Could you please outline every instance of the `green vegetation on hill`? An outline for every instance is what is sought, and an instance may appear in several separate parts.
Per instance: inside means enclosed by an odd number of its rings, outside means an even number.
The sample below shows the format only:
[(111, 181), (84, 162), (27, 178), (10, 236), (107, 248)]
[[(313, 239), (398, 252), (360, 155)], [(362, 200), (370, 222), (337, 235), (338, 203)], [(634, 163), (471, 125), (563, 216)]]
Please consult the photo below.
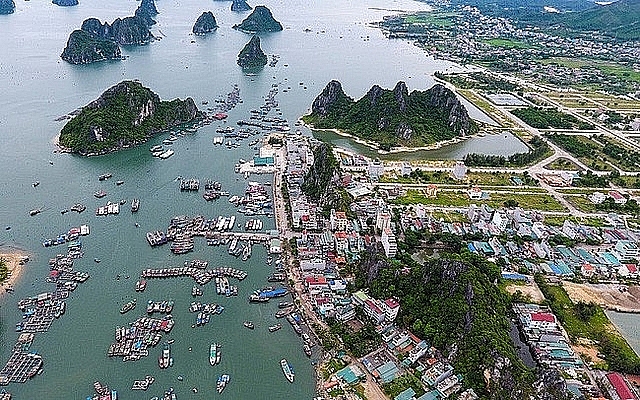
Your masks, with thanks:
[(303, 118), (306, 122), (320, 129), (337, 129), (377, 143), (383, 150), (397, 145), (414, 147), (427, 145), (461, 136), (473, 134), (478, 130), (476, 123), (470, 118), (465, 108), (452, 91), (439, 84), (425, 91), (414, 91), (409, 93), (404, 82), (399, 82), (393, 90), (387, 90), (375, 85), (360, 99), (355, 101), (344, 93), (339, 82), (331, 81), (314, 101), (312, 107), (312, 113)]
[(270, 10), (264, 6), (256, 6), (252, 13), (238, 25), (234, 25), (233, 28), (241, 31), (253, 33), (266, 32), (273, 32), (282, 31), (283, 27), (279, 22), (275, 20)]
[[(500, 280), (500, 268), (486, 260), (462, 250), (463, 244), (458, 240), (451, 243), (451, 251), (459, 254), (442, 254), (440, 258), (427, 260), (422, 265), (405, 253), (390, 262), (381, 253), (369, 250), (361, 256), (360, 262), (355, 266), (356, 279), (354, 283), (357, 288), (368, 288), (372, 296), (383, 299), (390, 297), (397, 297), (401, 305), (400, 313), (396, 321), (400, 325), (406, 327), (451, 358), (456, 373), (463, 375), (463, 385), (474, 389), (484, 399), (522, 399), (531, 393), (531, 384), (534, 379), (532, 371), (528, 370), (517, 356), (512, 342), (509, 336), (510, 326), (508, 318), (510, 303), (508, 296), (493, 282)], [(488, 383), (485, 379), (485, 373), (490, 376)]]
[(539, 129), (568, 129), (589, 130), (593, 130), (594, 126), (588, 123), (584, 122), (569, 114), (564, 113), (555, 109), (550, 109), (538, 107), (528, 107), (512, 110), (511, 113), (532, 127)]
[(537, 275), (535, 279), (552, 311), (558, 318), (571, 339), (587, 338), (596, 342), (601, 353), (604, 354), (608, 369), (625, 373), (634, 374), (640, 374), (640, 358), (611, 324), (601, 307), (593, 303), (573, 303), (562, 286), (548, 284), (542, 275)]
[(8, 269), (6, 261), (4, 258), (0, 258), (0, 283), (4, 282), (8, 277), (9, 272)]
[(622, 40), (636, 40), (640, 39), (640, 2), (636, 0), (619, 0), (603, 6), (597, 5), (592, 8), (577, 13), (569, 14), (564, 14), (557, 17), (557, 21), (561, 24), (572, 29), (579, 30), (598, 31), (614, 38)]
[(70, 34), (67, 44), (61, 56), (62, 59), (73, 64), (87, 64), (99, 61), (113, 59), (119, 59), (121, 56), (121, 50), (116, 42), (92, 35), (82, 30), (75, 30)]
[(261, 48), (260, 43), (260, 38), (255, 34), (248, 43), (244, 47), (238, 55), (237, 64), (244, 69), (255, 69), (260, 68), (267, 64), (267, 57)]
[(201, 115), (192, 99), (188, 98), (184, 100), (160, 101), (159, 97), (149, 89), (134, 81), (123, 81), (104, 92), (99, 98), (83, 108), (81, 112), (64, 126), (61, 132), (59, 141), (62, 146), (73, 152), (85, 155), (89, 154), (104, 153), (142, 143), (150, 138), (152, 134), (169, 128), (173, 126), (193, 121)]

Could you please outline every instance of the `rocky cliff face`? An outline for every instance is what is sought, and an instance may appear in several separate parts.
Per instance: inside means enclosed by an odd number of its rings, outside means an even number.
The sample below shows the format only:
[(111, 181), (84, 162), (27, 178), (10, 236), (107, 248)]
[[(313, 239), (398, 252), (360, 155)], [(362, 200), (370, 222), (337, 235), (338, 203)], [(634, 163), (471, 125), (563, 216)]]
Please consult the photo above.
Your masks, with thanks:
[(15, 4), (13, 0), (0, 0), (0, 14), (10, 14), (14, 12), (15, 8)]
[(215, 17), (211, 11), (207, 11), (202, 13), (198, 18), (195, 23), (192, 30), (194, 34), (199, 35), (203, 35), (215, 31), (218, 27)]
[(239, 12), (251, 10), (252, 8), (247, 2), (246, 0), (233, 0), (231, 7), (231, 11)]
[(470, 118), (465, 108), (452, 91), (439, 84), (425, 91), (414, 91), (410, 93), (404, 82), (398, 82), (393, 90), (386, 90), (375, 84), (362, 98), (355, 102), (344, 93), (339, 82), (331, 81), (314, 101), (312, 105), (312, 113), (304, 119), (319, 128), (336, 128), (358, 136), (378, 142), (381, 146), (390, 147), (400, 144), (406, 146), (419, 146), (453, 138), (457, 136), (464, 136), (477, 132), (477, 125)]
[(238, 55), (237, 64), (244, 69), (249, 69), (260, 68), (267, 64), (267, 56), (262, 50), (260, 46), (260, 41), (259, 37), (254, 35), (252, 38), (245, 46)]
[(282, 31), (283, 27), (279, 22), (275, 20), (270, 10), (264, 6), (256, 6), (253, 12), (239, 25), (234, 25), (234, 28), (246, 32), (254, 33), (261, 32), (269, 32)]
[[(334, 109), (342, 100), (347, 98), (347, 97), (342, 88), (340, 82), (336, 80), (332, 80), (327, 85), (319, 96), (314, 101), (312, 104), (312, 114), (315, 114), (321, 117), (326, 117), (332, 109)], [(370, 92), (379, 87), (376, 85)]]
[(73, 64), (88, 64), (94, 62), (121, 58), (121, 52), (117, 43), (90, 34), (82, 30), (76, 30), (71, 33), (66, 46), (61, 56), (62, 59)]
[(53, 0), (52, 3), (57, 5), (60, 6), (74, 6), (79, 4), (78, 0)]
[(104, 92), (100, 97), (83, 108), (81, 112), (63, 127), (60, 137), (60, 144), (73, 152), (85, 155), (102, 154), (141, 143), (147, 140), (155, 133), (169, 128), (176, 125), (193, 121), (201, 117), (193, 99), (189, 98), (183, 100), (161, 101), (158, 95), (138, 82), (128, 81), (123, 81)]
[(154, 0), (142, 0), (140, 5), (136, 10), (134, 16), (140, 19), (145, 22), (149, 26), (150, 26), (156, 23), (154, 18), (158, 13)]
[(153, 37), (150, 32), (146, 23), (138, 17), (126, 17), (122, 19), (118, 18), (111, 25), (106, 21), (103, 25), (97, 18), (89, 18), (83, 22), (81, 29), (90, 34), (103, 39), (115, 41), (121, 45), (145, 44), (151, 41)]

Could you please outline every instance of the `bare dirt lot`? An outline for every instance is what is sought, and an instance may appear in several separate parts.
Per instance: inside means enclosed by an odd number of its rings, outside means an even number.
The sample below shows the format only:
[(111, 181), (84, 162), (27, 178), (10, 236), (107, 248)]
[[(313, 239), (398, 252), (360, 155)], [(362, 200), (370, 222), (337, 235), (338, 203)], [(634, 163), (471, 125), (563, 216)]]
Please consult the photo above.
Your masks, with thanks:
[(586, 302), (593, 302), (609, 309), (631, 312), (636, 312), (640, 313), (640, 286), (631, 286), (612, 284), (579, 284), (564, 281), (563, 286), (574, 303), (581, 301)]

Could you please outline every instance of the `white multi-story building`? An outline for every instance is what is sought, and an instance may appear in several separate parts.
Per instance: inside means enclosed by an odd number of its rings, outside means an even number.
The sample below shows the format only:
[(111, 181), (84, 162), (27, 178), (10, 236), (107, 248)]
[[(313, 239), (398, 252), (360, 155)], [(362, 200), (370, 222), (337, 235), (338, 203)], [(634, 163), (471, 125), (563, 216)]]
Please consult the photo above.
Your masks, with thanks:
[(376, 215), (376, 230), (380, 232), (383, 232), (386, 228), (390, 228), (391, 222), (391, 216), (388, 212), (382, 211), (378, 211)]
[(397, 245), (395, 236), (391, 230), (391, 229), (387, 227), (382, 231), (381, 240), (386, 256), (390, 258), (395, 256), (397, 252)]

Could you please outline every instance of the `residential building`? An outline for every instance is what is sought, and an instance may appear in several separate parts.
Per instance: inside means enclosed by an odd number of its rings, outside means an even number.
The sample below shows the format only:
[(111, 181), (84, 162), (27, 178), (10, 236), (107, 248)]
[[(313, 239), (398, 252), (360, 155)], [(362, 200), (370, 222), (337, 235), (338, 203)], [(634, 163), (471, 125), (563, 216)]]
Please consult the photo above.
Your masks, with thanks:
[(467, 168), (463, 161), (457, 161), (453, 169), (452, 173), (453, 177), (457, 180), (462, 180), (466, 179)]
[(615, 252), (618, 260), (623, 261), (638, 260), (640, 255), (640, 249), (637, 243), (633, 241), (629, 240), (619, 240), (615, 246)]
[(397, 245), (395, 236), (390, 228), (386, 228), (382, 231), (381, 240), (386, 256), (390, 258), (395, 256), (397, 252)]
[(385, 314), (385, 320), (390, 322), (395, 320), (400, 309), (400, 305), (397, 300), (393, 299), (394, 298), (390, 298), (382, 302), (382, 308)]

